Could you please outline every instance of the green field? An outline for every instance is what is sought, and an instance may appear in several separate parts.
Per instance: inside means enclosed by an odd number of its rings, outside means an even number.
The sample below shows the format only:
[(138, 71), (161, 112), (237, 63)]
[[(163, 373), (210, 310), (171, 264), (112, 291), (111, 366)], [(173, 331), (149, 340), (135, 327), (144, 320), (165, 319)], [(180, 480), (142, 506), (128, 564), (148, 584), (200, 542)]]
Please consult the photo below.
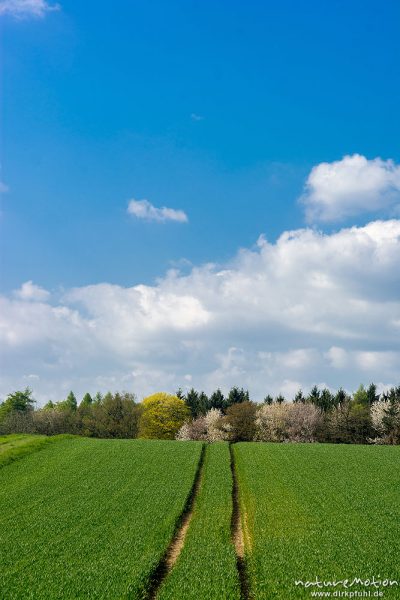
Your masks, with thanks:
[(236, 555), (231, 539), (232, 497), (232, 482), (230, 466), (230, 456), (228, 443), (224, 442), (207, 446), (200, 488), (195, 504), (192, 519), (186, 537), (184, 546), (175, 566), (160, 591), (159, 600), (215, 600), (240, 600), (240, 587), (236, 564)]
[[(309, 581), (328, 580), (387, 578), (400, 582), (400, 447), (302, 444), (270, 444), (242, 443), (233, 446), (237, 468), (251, 597), (260, 600), (273, 598), (285, 600), (299, 598), (310, 598), (310, 589), (304, 590), (294, 584), (295, 580)], [(385, 590), (385, 598), (400, 598), (400, 587)], [(356, 590), (377, 590), (355, 586)]]
[(202, 446), (195, 442), (183, 442), (124, 440), (99, 440), (76, 438), (59, 441), (0, 470), (0, 597), (9, 600), (71, 598), (144, 598), (149, 578), (167, 547), (191, 489)]
[(12, 449), (28, 445), (32, 443), (40, 440), (47, 439), (46, 436), (39, 435), (17, 434), (10, 435), (0, 436), (0, 455), (4, 455)]
[(12, 434), (14, 435), (0, 436), (0, 467), (10, 463), (43, 448), (48, 444), (60, 438), (70, 437), (72, 436), (61, 436), (49, 437), (42, 435)]
[[(84, 599), (125, 600), (291, 600), (316, 597), (317, 588), (305, 589), (294, 582), (382, 579), (400, 580), (400, 447), (352, 445), (239, 443), (232, 445), (245, 549), (245, 577), (239, 578), (236, 554), (232, 539), (233, 484), (228, 443), (207, 444), (201, 469), (202, 442), (130, 440), (103, 440), (66, 436), (9, 436), (0, 438), (0, 458), (5, 458), (0, 473), (0, 600), (43, 600)], [(400, 587), (383, 588), (385, 600), (400, 598)], [(184, 514), (187, 518), (186, 535), (178, 535)], [(358, 585), (350, 590), (371, 591), (370, 598), (377, 589)], [(180, 538), (179, 553), (173, 541)]]

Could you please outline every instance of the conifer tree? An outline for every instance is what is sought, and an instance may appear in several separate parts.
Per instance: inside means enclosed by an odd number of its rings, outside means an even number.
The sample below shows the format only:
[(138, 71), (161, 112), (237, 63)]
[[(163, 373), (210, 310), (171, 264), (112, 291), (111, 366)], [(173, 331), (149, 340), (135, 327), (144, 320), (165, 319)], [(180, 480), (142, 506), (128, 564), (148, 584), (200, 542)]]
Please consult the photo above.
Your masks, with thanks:
[(193, 388), (191, 388), (187, 393), (185, 399), (184, 399), (186, 404), (190, 410), (192, 417), (195, 418), (198, 416), (199, 412), (199, 395), (197, 391)]
[(240, 387), (240, 390), (237, 386), (233, 386), (235, 387), (232, 387), (229, 393), (227, 400), (227, 404), (228, 406), (232, 406), (234, 404), (245, 402), (249, 402), (249, 392)]
[(280, 394), (275, 398), (275, 403), (279, 404), (283, 404), (285, 401), (284, 395)]
[(92, 405), (93, 401), (93, 400), (90, 394), (88, 393), (86, 393), (83, 398), (80, 404), (81, 407), (84, 407)]
[(379, 401), (380, 396), (377, 392), (377, 386), (373, 383), (371, 383), (367, 389), (367, 395), (368, 403), (371, 407), (375, 402)]
[(199, 394), (198, 399), (198, 403), (197, 414), (200, 415), (205, 415), (208, 410), (209, 410), (210, 406), (209, 398), (208, 398), (206, 394), (203, 391)]
[(306, 400), (301, 389), (299, 389), (294, 398), (294, 403), (305, 403)]
[(223, 394), (219, 388), (210, 396), (209, 403), (209, 407), (217, 409), (223, 411), (226, 409), (226, 400)]
[(65, 401), (65, 408), (68, 408), (73, 411), (76, 411), (77, 407), (77, 400), (73, 392), (71, 390)]

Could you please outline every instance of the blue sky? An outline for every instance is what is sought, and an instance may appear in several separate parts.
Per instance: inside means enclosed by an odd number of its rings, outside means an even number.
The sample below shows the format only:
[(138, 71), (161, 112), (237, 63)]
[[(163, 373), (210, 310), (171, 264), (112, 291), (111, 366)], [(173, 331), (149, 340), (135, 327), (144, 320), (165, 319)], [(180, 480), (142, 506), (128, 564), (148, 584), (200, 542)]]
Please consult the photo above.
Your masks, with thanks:
[[(333, 237), (341, 228), (362, 227), (373, 219), (398, 219), (398, 172), (385, 161), (399, 162), (400, 39), (398, 32), (400, 5), (398, 1), (344, 1), (218, 2), (141, 2), (122, 0), (110, 8), (109, 2), (60, 0), (57, 10), (47, 10), (56, 3), (34, 0), (1, 0), (2, 66), (1, 180), (3, 187), (0, 227), (1, 278), (0, 290), (6, 298), (28, 299), (15, 290), (30, 281), (53, 296), (36, 294), (35, 302), (49, 298), (49, 307), (70, 306), (63, 293), (102, 283), (128, 289), (143, 284), (158, 292), (169, 268), (179, 268), (183, 279), (210, 261), (224, 268), (235, 263), (239, 248), (258, 253), (256, 243), (262, 233), (274, 245), (283, 232), (307, 227)], [(303, 191), (312, 169), (325, 162), (332, 166), (355, 153), (368, 161), (383, 160), (378, 176), (388, 172), (387, 193), (380, 183), (360, 192), (355, 200), (353, 183), (347, 197), (333, 199), (336, 209), (328, 214), (319, 199), (321, 181)], [(127, 212), (128, 201), (147, 199), (152, 206), (184, 211), (189, 222), (145, 220)], [(314, 343), (322, 354), (340, 346), (346, 352), (398, 352), (395, 341), (375, 339), (372, 332), (367, 342), (345, 346), (332, 339)], [(61, 360), (57, 354), (35, 366), (24, 357), (20, 371), (4, 381), (3, 387), (22, 384), (30, 375), (49, 381), (48, 365)], [(70, 384), (84, 388), (102, 363), (94, 358), (84, 383), (66, 375), (64, 387), (43, 388), (38, 395), (61, 394)], [(176, 371), (171, 387), (187, 374), (187, 381), (206, 386), (218, 381), (205, 376), (218, 368), (212, 364), (196, 375), (188, 364), (188, 373)], [(241, 346), (238, 332), (214, 353), (220, 357), (234, 347), (247, 357), (270, 349)], [(126, 366), (117, 365), (104, 386), (123, 385), (122, 373), (135, 372), (137, 357), (126, 355)], [(291, 352), (309, 347), (307, 330), (302, 339), (290, 339), (278, 352)], [(320, 203), (307, 211), (298, 200), (303, 193)], [(44, 330), (37, 333), (46, 355), (53, 346)], [(274, 390), (281, 389), (285, 376), (271, 374)], [(323, 381), (332, 386), (338, 384), (340, 373), (331, 378), (327, 368)], [(306, 386), (318, 375), (310, 375), (292, 380)], [(354, 385), (363, 372), (353, 378), (343, 373), (343, 384)], [(388, 298), (395, 278), (390, 269), (387, 274)], [(239, 375), (221, 379), (221, 386), (235, 383)], [(97, 314), (93, 306), (86, 306), (80, 316)], [(392, 369), (381, 382), (391, 382)], [(266, 329), (266, 339), (278, 335)], [(343, 201), (352, 205), (344, 211)]]
[[(162, 275), (170, 262), (185, 258), (193, 262), (225, 260), (240, 246), (250, 246), (263, 231), (272, 240), (282, 231), (303, 225), (303, 216), (296, 203), (309, 169), (317, 162), (336, 160), (354, 152), (399, 160), (400, 121), (398, 117), (400, 40), (397, 32), (400, 14), (399, 2), (270, 2), (119, 2), (111, 11), (108, 3), (65, 1), (60, 11), (48, 13), (45, 18), (2, 18), (3, 60), (2, 178), (11, 190), (3, 199), (1, 252), (7, 264), (0, 281), (4, 292), (30, 278), (47, 287), (81, 285), (106, 281), (129, 285)], [(146, 198), (154, 204), (183, 208), (190, 218), (188, 226), (134, 223), (124, 212), (129, 198)], [(192, 113), (204, 119), (193, 120)]]

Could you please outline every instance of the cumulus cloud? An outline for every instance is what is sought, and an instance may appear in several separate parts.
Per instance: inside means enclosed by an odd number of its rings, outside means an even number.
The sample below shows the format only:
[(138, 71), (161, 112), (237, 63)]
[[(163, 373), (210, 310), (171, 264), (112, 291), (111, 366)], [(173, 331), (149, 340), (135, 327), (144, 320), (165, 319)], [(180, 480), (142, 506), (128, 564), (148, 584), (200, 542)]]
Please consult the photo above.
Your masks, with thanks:
[(49, 12), (60, 10), (60, 4), (50, 4), (44, 0), (0, 0), (0, 15), (9, 15), (17, 19), (21, 18), (35, 17), (42, 18)]
[(35, 285), (31, 280), (22, 284), (21, 288), (15, 291), (14, 295), (18, 298), (29, 301), (46, 301), (50, 297), (50, 293), (42, 287)]
[(248, 386), (254, 398), (260, 400), (268, 393), (291, 393), (300, 385), (307, 389), (314, 383), (355, 388), (362, 381), (398, 383), (400, 356), (399, 328), (400, 316), (400, 220), (387, 220), (326, 234), (307, 228), (283, 233), (274, 244), (261, 237), (255, 249), (242, 250), (227, 264), (221, 266), (209, 264), (192, 268), (187, 275), (172, 269), (153, 286), (137, 285), (127, 288), (107, 283), (70, 289), (57, 301), (44, 290), (27, 281), (12, 297), (0, 297), (0, 344), (3, 365), (0, 392), (3, 396), (10, 391), (26, 384), (26, 378), (34, 372), (40, 378), (32, 383), (37, 399), (59, 399), (72, 388), (79, 394), (90, 391), (124, 388), (143, 395), (159, 389), (171, 390), (193, 385), (209, 392), (219, 386), (225, 391), (232, 385)]
[(140, 200), (135, 200), (133, 199), (129, 201), (127, 212), (137, 218), (149, 221), (156, 221), (160, 222), (173, 221), (184, 223), (188, 222), (188, 217), (184, 211), (165, 207), (158, 208), (154, 206), (146, 199)]
[(305, 207), (308, 222), (328, 222), (339, 221), (355, 215), (384, 211), (400, 206), (400, 165), (396, 165), (392, 160), (384, 160), (380, 158), (369, 160), (364, 156), (357, 154), (350, 156), (345, 156), (342, 160), (329, 163), (325, 162), (314, 167), (309, 174), (301, 200)]

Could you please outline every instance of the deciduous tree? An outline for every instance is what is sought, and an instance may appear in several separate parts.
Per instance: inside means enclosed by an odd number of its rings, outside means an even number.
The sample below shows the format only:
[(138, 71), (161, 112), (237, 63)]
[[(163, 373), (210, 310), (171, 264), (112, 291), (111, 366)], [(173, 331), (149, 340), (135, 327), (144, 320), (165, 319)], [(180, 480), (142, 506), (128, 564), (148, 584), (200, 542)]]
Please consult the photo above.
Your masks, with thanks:
[(257, 408), (257, 404), (248, 401), (230, 406), (227, 410), (225, 418), (230, 427), (230, 437), (231, 441), (251, 441), (254, 439), (256, 430), (255, 420)]
[(0, 404), (0, 421), (6, 417), (9, 413), (14, 412), (25, 413), (34, 409), (35, 400), (32, 397), (32, 390), (28, 387), (21, 391), (17, 391), (9, 394), (4, 402)]
[(177, 433), (184, 423), (190, 419), (191, 413), (184, 401), (176, 396), (168, 394), (163, 392), (159, 392), (148, 397), (142, 401), (142, 410), (139, 433), (140, 437), (150, 439), (174, 439)]

